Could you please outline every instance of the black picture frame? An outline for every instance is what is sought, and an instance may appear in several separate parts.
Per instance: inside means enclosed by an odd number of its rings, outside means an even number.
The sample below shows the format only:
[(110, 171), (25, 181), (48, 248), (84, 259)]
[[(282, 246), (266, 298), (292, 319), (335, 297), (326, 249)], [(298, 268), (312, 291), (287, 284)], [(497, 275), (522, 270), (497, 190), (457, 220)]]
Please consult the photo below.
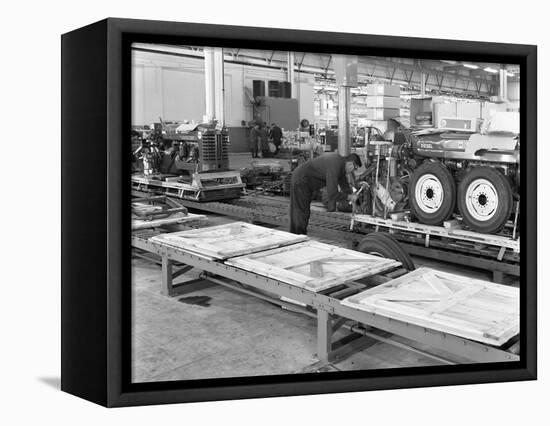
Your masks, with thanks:
[[(62, 369), (61, 387), (64, 391), (108, 407), (310, 394), (526, 380), (536, 379), (537, 325), (537, 216), (536, 183), (537, 150), (537, 47), (530, 45), (508, 44), (259, 28), (109, 18), (63, 35), (62, 44)], [(181, 382), (130, 383), (130, 187), (127, 181), (130, 173), (123, 141), (130, 139), (130, 45), (134, 42), (223, 46), (238, 46), (261, 49), (364, 54), (383, 56), (448, 59), (519, 64), (521, 76), (520, 91), (521, 169), (530, 171), (522, 176), (520, 322), (520, 362), (477, 364), (367, 371), (200, 380)]]

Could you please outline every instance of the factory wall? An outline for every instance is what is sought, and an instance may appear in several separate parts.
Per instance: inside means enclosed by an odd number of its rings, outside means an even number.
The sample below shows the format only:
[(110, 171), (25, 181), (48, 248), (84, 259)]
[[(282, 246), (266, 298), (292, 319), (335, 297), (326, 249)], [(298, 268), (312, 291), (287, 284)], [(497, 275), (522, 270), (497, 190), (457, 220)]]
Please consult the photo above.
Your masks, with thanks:
[[(186, 120), (200, 122), (205, 112), (205, 93), (203, 59), (184, 57), (147, 52), (136, 51), (133, 55), (132, 78), (133, 89), (132, 106), (132, 125), (145, 125), (160, 121), (159, 117), (166, 121), (181, 121)], [(286, 81), (286, 72), (282, 70), (229, 63), (225, 63), (225, 104), (226, 124), (230, 129), (232, 137), (232, 151), (239, 152), (248, 150), (245, 127), (247, 122), (252, 119), (252, 106), (245, 92), (245, 86), (252, 94), (252, 80), (262, 79), (266, 81), (273, 80)], [(296, 73), (297, 81), (294, 88), (294, 97), (299, 100), (299, 119), (306, 118), (312, 123), (314, 118), (313, 108), (314, 80), (312, 75)]]

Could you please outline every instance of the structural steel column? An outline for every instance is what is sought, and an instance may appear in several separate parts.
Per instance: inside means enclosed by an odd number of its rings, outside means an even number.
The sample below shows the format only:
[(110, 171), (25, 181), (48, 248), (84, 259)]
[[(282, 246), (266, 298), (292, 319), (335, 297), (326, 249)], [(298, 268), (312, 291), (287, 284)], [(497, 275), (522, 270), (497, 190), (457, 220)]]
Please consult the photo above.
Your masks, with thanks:
[(350, 154), (351, 137), (350, 120), (351, 98), (351, 87), (356, 87), (358, 83), (358, 57), (346, 55), (333, 55), (333, 60), (338, 88), (338, 153), (344, 156)]
[(346, 156), (350, 154), (350, 142), (351, 138), (350, 123), (351, 97), (351, 88), (347, 86), (340, 86), (338, 90), (338, 153), (343, 156)]
[(225, 123), (225, 111), (224, 98), (225, 94), (224, 75), (224, 56), (222, 48), (214, 48), (214, 95), (215, 105), (214, 109), (215, 117), (219, 124), (224, 125)]
[(501, 67), (499, 70), (499, 96), (501, 99), (506, 101), (508, 99), (507, 86), (507, 71), (505, 68)]
[(422, 98), (424, 98), (426, 94), (426, 76), (425, 72), (421, 72), (420, 79), (420, 93)]
[(207, 121), (211, 121), (215, 115), (215, 88), (214, 53), (214, 49), (205, 47), (204, 50), (204, 61), (205, 93), (205, 99), (206, 109), (205, 114)]
[(296, 93), (294, 85), (295, 85), (295, 71), (294, 67), (295, 63), (295, 56), (294, 52), (288, 52), (287, 67), (287, 81), (291, 83), (291, 89), (290, 98), (294, 98)]

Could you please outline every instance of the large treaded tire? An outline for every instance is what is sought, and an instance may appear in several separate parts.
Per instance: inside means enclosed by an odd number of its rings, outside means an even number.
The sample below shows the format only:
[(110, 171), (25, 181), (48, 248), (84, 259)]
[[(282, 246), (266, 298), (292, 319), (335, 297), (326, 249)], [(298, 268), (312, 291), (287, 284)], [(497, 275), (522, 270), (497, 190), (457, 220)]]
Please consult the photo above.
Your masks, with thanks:
[(415, 270), (414, 262), (410, 256), (392, 236), (386, 233), (375, 232), (365, 236), (358, 245), (357, 250), (364, 253), (373, 254), (383, 257), (396, 260), (401, 262), (402, 266), (409, 271)]
[(456, 200), (456, 185), (453, 177), (450, 171), (442, 164), (438, 162), (425, 162), (413, 172), (409, 188), (409, 200), (413, 215), (422, 223), (429, 225), (441, 225), (445, 220), (449, 219), (455, 210)]
[(466, 175), (459, 186), (458, 193), (458, 208), (464, 222), (471, 230), (482, 233), (497, 233), (504, 227), (511, 214), (513, 206), (513, 193), (509, 179), (493, 167), (481, 166), (472, 168)]

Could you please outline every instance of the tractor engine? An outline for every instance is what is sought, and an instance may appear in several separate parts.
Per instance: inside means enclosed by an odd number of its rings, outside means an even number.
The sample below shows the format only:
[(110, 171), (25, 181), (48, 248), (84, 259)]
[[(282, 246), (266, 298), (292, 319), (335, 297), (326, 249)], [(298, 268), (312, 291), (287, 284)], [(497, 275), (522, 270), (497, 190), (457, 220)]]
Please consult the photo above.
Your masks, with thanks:
[(164, 139), (179, 143), (175, 157), (174, 166), (178, 171), (187, 171), (191, 173), (200, 172), (225, 171), (228, 170), (229, 164), (229, 138), (227, 129), (218, 127), (214, 124), (207, 123), (198, 125), (194, 124), (190, 125), (185, 124), (178, 127), (175, 132), (164, 136)]

